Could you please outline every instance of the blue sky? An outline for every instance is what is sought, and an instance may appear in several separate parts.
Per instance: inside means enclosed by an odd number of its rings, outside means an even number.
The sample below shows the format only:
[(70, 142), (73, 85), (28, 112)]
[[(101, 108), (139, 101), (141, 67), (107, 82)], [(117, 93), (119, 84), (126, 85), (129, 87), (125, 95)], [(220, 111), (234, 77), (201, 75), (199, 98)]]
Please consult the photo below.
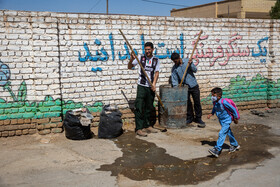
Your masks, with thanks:
[[(0, 0), (0, 9), (32, 11), (40, 11), (63, 12), (91, 13), (106, 13), (106, 0)], [(222, 0), (109, 0), (109, 13), (114, 14), (127, 14), (140, 15), (163, 16), (170, 16), (170, 10), (174, 8), (183, 8), (183, 6), (174, 6), (177, 5), (192, 6), (219, 1)], [(166, 4), (172, 4), (174, 5), (164, 5)], [(152, 3), (154, 2), (161, 2), (159, 3)], [(164, 2), (165, 4), (159, 4)]]

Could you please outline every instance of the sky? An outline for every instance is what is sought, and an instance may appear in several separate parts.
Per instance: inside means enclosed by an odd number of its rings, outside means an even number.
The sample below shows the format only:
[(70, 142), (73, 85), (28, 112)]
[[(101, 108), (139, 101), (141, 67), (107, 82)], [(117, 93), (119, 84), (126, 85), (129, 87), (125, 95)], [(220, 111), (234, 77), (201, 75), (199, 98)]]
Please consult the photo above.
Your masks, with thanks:
[[(37, 11), (62, 12), (89, 13), (97, 13), (106, 14), (106, 4), (107, 0), (0, 0), (0, 10), (5, 10), (3, 9), (12, 10)], [(109, 14), (127, 14), (138, 15), (161, 16), (170, 16), (170, 11), (174, 8), (178, 9), (186, 7), (199, 5), (213, 2), (222, 1), (220, 0), (108, 0), (109, 8)]]

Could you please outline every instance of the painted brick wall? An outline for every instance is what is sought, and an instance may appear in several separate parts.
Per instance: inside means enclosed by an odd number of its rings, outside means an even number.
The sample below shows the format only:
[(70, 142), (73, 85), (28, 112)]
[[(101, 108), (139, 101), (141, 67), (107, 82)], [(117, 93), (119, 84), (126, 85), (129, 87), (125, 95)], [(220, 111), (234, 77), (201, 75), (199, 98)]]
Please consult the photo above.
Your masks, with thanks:
[[(97, 116), (105, 104), (117, 104), (124, 114), (123, 119), (130, 119), (134, 117), (129, 109), (129, 105), (124, 96), (125, 95), (131, 104), (136, 96), (137, 70), (127, 70), (127, 64), (130, 57), (128, 49), (118, 29), (122, 30), (138, 53), (142, 55), (144, 42), (149, 41), (153, 42), (156, 48), (156, 55), (160, 58), (161, 68), (158, 85), (168, 84), (171, 69), (173, 64), (170, 59), (171, 52), (177, 50), (183, 58), (190, 56), (195, 41), (200, 30), (204, 30), (194, 56), (194, 61), (198, 69), (196, 75), (201, 91), (201, 97), (204, 113), (208, 112), (211, 107), (209, 92), (212, 88), (218, 86), (224, 88), (224, 96), (231, 98), (235, 101), (240, 109), (246, 109), (262, 107), (280, 107), (280, 70), (279, 66), (280, 46), (280, 21), (275, 20), (233, 19), (214, 19), (134, 16), (122, 15), (106, 15), (62, 13), (9, 11), (3, 10), (0, 13), (0, 107), (0, 137), (25, 134), (38, 132), (42, 134), (53, 132), (61, 132), (61, 113), (71, 109), (79, 108), (85, 106)], [(17, 127), (25, 123), (25, 127)], [(98, 124), (98, 117), (94, 121)]]

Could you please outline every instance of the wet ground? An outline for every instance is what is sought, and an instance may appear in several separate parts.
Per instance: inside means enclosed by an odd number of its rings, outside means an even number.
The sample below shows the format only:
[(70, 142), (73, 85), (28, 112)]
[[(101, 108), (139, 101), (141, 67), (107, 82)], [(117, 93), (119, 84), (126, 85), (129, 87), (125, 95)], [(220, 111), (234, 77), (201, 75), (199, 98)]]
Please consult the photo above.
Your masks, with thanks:
[[(272, 154), (268, 152), (269, 148), (277, 146), (280, 147), (280, 137), (268, 132), (269, 127), (263, 125), (251, 124), (245, 124), (243, 125), (233, 126), (233, 131), (238, 141), (242, 148), (238, 151), (231, 153), (228, 152), (229, 145), (224, 144), (222, 154), (217, 158), (211, 156), (188, 160), (183, 160), (167, 154), (165, 149), (156, 146), (155, 144), (136, 138), (133, 132), (127, 133), (115, 140), (116, 145), (120, 148), (123, 153), (123, 156), (115, 160), (114, 164), (103, 165), (97, 170), (106, 171), (111, 171), (113, 176), (117, 176), (121, 174), (133, 180), (139, 181), (148, 179), (152, 180), (156, 180), (165, 184), (171, 185), (175, 185), (198, 184), (199, 182), (209, 180), (224, 172), (234, 165), (239, 165), (257, 162), (266, 159), (273, 158)], [(203, 145), (207, 144), (211, 146), (215, 146), (215, 142), (210, 139), (200, 139), (201, 144)]]
[[(125, 124), (126, 131), (122, 136), (111, 140), (94, 138), (89, 140), (79, 141), (74, 141), (66, 139), (64, 134), (52, 134), (44, 136), (38, 135), (0, 138), (0, 186), (111, 186), (190, 186), (194, 185), (205, 186), (280, 186), (280, 113), (280, 109), (266, 110), (266, 109), (252, 111), (242, 111), (240, 123), (232, 126), (233, 133), (241, 146), (239, 151), (232, 153), (228, 152), (228, 140), (226, 140), (221, 155), (217, 158), (210, 156), (207, 150), (215, 145), (220, 127), (216, 117), (209, 120), (202, 116), (207, 125), (203, 128), (198, 128), (194, 122), (188, 128), (178, 129), (170, 129), (166, 132), (161, 132), (154, 134), (150, 134), (146, 137), (136, 137), (133, 131), (134, 124)], [(97, 134), (97, 127), (91, 129)]]

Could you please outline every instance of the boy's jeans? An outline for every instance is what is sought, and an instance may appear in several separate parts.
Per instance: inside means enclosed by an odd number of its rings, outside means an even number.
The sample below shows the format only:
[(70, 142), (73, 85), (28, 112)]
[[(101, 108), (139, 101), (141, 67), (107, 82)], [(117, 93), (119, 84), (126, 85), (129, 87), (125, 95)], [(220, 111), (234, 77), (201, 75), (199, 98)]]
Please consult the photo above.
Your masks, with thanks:
[(217, 143), (215, 147), (218, 151), (221, 151), (222, 150), (222, 146), (225, 140), (227, 135), (229, 136), (229, 140), (231, 145), (234, 146), (238, 146), (238, 143), (234, 137), (233, 133), (232, 132), (230, 126), (230, 122), (229, 124), (227, 123), (220, 123), (222, 127), (219, 133), (219, 137), (217, 141)]

